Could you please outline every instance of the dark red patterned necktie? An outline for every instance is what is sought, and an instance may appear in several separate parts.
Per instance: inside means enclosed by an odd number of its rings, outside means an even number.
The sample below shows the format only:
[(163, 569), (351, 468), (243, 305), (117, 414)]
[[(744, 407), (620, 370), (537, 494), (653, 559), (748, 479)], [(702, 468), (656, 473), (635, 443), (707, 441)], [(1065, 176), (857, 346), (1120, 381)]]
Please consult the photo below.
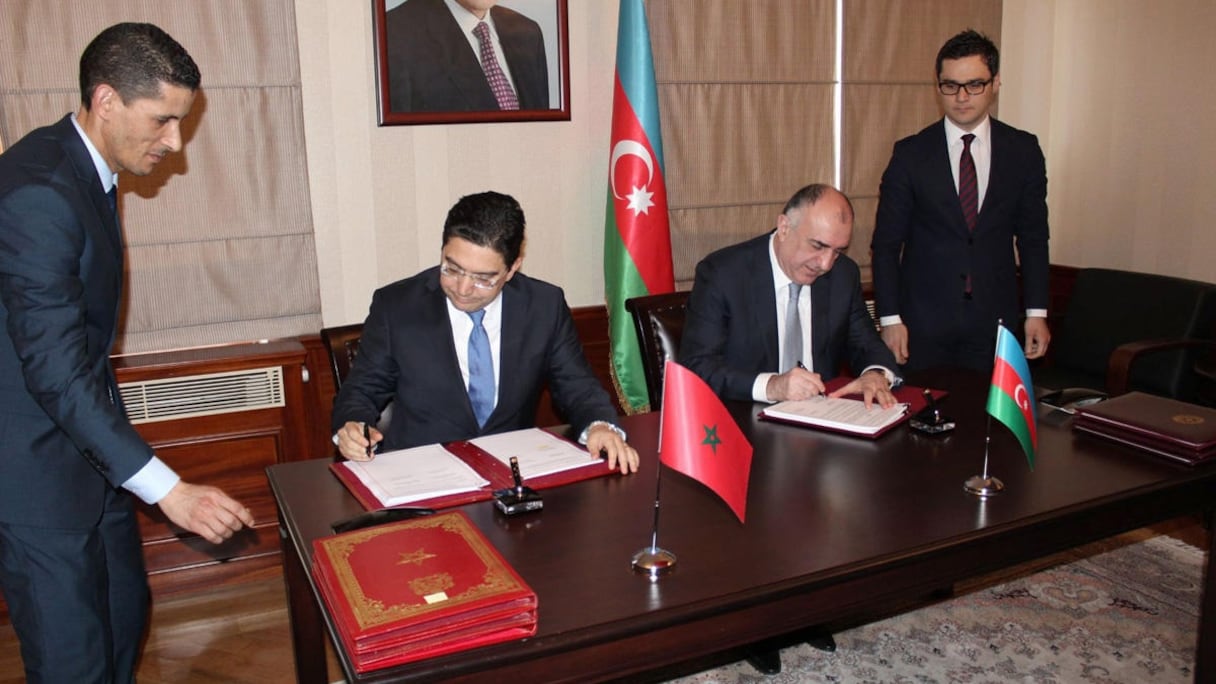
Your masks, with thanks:
[(488, 26), (485, 22), (481, 22), (474, 28), (474, 33), (478, 40), (480, 51), (480, 58), (483, 71), (497, 101), (500, 110), (519, 110), (519, 105), (516, 94), (498, 62), (490, 38)]
[(959, 197), (962, 210), (968, 229), (974, 231), (978, 212), (978, 189), (976, 172), (974, 160), (971, 154), (970, 147), (976, 135), (968, 133), (962, 136), (964, 147), (960, 158), (959, 171)]

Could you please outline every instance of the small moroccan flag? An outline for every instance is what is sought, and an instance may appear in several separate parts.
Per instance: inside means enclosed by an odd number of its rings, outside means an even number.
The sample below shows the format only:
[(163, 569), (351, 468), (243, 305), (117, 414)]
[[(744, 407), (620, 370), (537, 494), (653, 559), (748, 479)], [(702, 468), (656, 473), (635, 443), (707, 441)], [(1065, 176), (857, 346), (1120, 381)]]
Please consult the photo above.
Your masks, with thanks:
[(990, 390), (987, 405), (987, 412), (1008, 427), (1018, 439), (1026, 455), (1031, 470), (1033, 470), (1037, 443), (1037, 428), (1034, 407), (1034, 392), (1029, 368), (1021, 347), (1014, 335), (1002, 325), (998, 325), (996, 352)]
[(694, 373), (674, 362), (668, 361), (665, 372), (660, 452), (661, 462), (707, 486), (725, 501), (741, 522), (745, 522), (747, 495), (753, 449), (726, 408), (706, 383)]
[(608, 309), (612, 376), (622, 405), (629, 414), (648, 409), (647, 387), (635, 330), (623, 302), (632, 297), (668, 293), (675, 289), (657, 93), (647, 21), (642, 0), (620, 0), (616, 66), (614, 86), (604, 242), (604, 277), (606, 305)]

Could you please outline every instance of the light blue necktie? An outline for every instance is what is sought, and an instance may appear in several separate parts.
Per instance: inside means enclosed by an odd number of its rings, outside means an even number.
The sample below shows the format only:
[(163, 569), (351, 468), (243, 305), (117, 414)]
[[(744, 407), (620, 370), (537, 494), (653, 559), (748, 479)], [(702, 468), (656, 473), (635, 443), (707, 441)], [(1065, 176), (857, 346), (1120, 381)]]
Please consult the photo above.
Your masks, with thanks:
[(482, 323), (485, 313), (484, 309), (469, 314), (473, 324), (468, 343), (468, 360), (469, 380), (468, 393), (479, 427), (483, 427), (494, 408), (495, 396), (495, 376), (488, 336)]

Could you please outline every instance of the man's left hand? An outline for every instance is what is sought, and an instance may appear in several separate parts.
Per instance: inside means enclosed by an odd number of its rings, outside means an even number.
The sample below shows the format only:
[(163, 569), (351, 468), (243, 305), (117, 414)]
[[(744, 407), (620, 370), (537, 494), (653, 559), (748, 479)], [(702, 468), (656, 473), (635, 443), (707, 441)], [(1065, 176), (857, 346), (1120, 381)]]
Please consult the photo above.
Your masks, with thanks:
[(622, 474), (637, 472), (639, 465), (639, 456), (636, 450), (625, 442), (618, 433), (606, 424), (599, 424), (588, 429), (586, 446), (590, 454), (597, 455), (602, 452), (606, 453), (609, 469), (619, 469)]
[(834, 398), (852, 394), (862, 394), (864, 404), (868, 409), (875, 401), (883, 408), (890, 408), (896, 404), (896, 400), (891, 390), (891, 386), (884, 373), (869, 371), (863, 373), (857, 378), (829, 395)]
[(1025, 322), (1025, 358), (1030, 359), (1040, 358), (1046, 354), (1051, 337), (1045, 317), (1028, 317)]

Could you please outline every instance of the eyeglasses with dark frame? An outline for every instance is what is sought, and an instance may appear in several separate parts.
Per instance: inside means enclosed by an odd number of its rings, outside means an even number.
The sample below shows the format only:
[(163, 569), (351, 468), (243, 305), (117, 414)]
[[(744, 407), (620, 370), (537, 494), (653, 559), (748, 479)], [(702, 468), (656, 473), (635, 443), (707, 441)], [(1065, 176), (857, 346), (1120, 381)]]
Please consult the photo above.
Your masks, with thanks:
[(977, 95), (982, 94), (987, 86), (992, 83), (993, 79), (986, 80), (973, 80), (962, 84), (952, 81), (939, 81), (938, 86), (939, 92), (944, 95), (951, 96), (956, 95), (960, 89), (964, 89), (969, 95)]
[(488, 276), (483, 274), (471, 273), (447, 262), (443, 261), (439, 269), (441, 276), (454, 279), (458, 279), (466, 277), (472, 280), (473, 287), (478, 289), (489, 290), (497, 286), (503, 276), (501, 273), (494, 276)]

